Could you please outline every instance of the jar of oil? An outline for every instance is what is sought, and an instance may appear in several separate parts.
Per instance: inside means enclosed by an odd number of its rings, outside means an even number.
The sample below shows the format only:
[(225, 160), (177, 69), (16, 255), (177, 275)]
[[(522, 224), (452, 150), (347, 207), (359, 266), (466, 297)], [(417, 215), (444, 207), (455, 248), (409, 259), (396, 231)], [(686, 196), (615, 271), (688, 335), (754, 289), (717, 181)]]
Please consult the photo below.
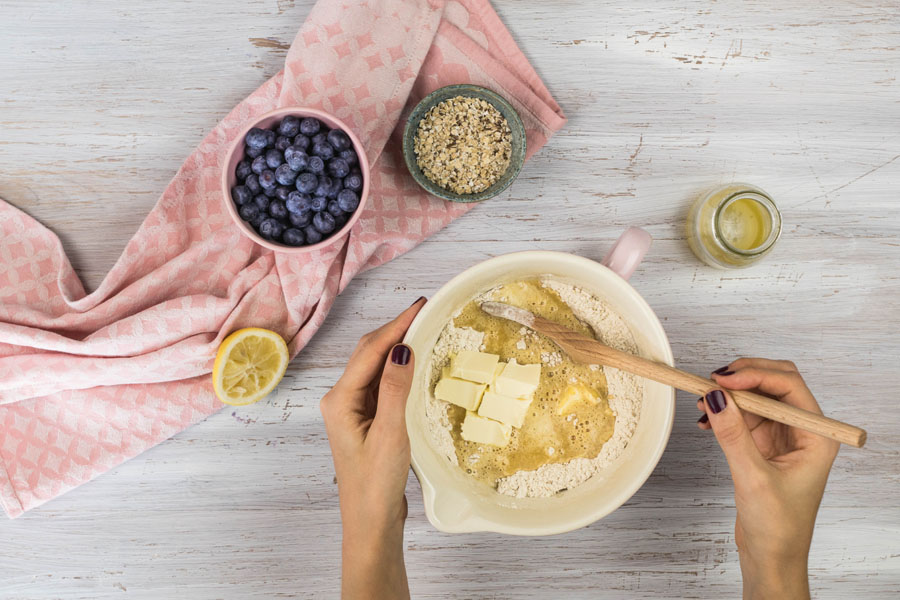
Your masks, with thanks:
[(780, 236), (782, 226), (781, 215), (771, 198), (763, 190), (748, 184), (734, 183), (716, 189), (698, 199), (691, 208), (687, 222), (687, 240), (694, 254), (704, 262), (716, 268), (739, 268), (748, 267), (770, 252)]

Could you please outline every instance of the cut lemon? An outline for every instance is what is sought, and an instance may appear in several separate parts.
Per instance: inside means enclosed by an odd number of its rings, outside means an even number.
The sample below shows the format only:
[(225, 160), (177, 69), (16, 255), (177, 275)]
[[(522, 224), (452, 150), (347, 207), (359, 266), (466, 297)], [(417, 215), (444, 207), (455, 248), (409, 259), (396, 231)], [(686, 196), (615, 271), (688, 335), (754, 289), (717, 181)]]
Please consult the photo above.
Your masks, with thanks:
[(215, 392), (220, 400), (227, 404), (238, 406), (255, 403), (270, 393), (282, 379), (289, 361), (289, 355), (286, 343), (280, 335), (272, 331), (260, 328), (247, 328), (238, 330), (227, 336), (220, 346), (215, 360), (212, 375)]

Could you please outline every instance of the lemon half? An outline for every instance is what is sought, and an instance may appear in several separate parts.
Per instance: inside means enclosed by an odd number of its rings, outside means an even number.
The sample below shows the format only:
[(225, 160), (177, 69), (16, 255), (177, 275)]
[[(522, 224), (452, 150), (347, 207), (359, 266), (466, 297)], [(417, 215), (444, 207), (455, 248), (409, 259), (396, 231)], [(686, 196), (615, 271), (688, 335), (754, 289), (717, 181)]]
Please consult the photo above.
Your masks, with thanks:
[(255, 403), (270, 393), (281, 380), (286, 370), (289, 360), (288, 348), (283, 338), (275, 332), (260, 328), (245, 328), (236, 331), (227, 336), (220, 346), (215, 360), (212, 375), (215, 392), (220, 400), (227, 404), (238, 406)]

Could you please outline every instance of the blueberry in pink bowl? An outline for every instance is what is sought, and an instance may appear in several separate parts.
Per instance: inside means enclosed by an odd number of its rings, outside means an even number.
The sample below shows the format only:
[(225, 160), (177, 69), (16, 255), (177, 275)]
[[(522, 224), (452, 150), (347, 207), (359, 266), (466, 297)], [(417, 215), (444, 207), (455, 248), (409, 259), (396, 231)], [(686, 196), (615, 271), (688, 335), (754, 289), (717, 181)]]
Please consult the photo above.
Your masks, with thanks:
[(223, 182), (229, 212), (245, 234), (259, 244), (274, 250), (289, 252), (307, 251), (330, 244), (347, 233), (358, 219), (368, 191), (368, 163), (358, 139), (342, 122), (328, 114), (312, 109), (295, 108), (272, 111), (248, 125), (233, 145), (226, 160)]

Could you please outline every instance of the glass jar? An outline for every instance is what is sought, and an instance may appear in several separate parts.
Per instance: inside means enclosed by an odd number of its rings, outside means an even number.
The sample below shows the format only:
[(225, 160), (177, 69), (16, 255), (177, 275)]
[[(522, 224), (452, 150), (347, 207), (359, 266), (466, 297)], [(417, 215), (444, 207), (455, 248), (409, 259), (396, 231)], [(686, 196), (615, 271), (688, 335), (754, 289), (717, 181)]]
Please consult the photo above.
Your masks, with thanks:
[(782, 227), (781, 215), (772, 199), (762, 190), (749, 184), (732, 183), (713, 190), (700, 198), (693, 204), (687, 219), (687, 237), (689, 245), (696, 256), (708, 265), (722, 269), (747, 267), (759, 260), (771, 251), (780, 236)]

